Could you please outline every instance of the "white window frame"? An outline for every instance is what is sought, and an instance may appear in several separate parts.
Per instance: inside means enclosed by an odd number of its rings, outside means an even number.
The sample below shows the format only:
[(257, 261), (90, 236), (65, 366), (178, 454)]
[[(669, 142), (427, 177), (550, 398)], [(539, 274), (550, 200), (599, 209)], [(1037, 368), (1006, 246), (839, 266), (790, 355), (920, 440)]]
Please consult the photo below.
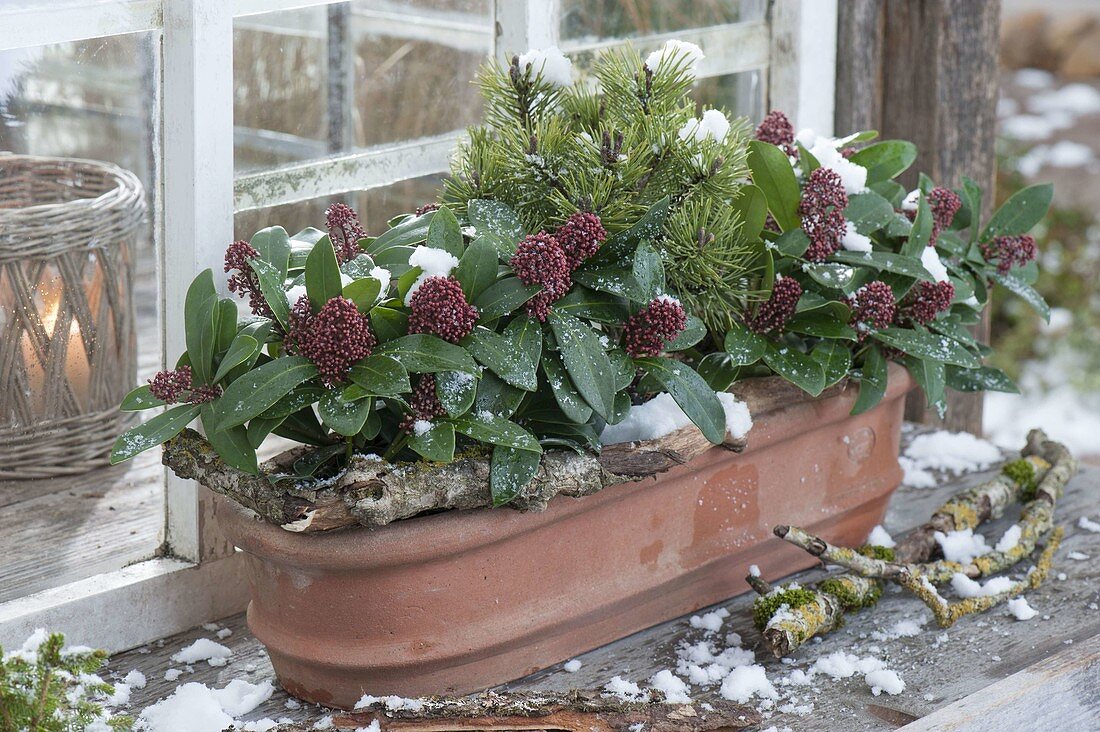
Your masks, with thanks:
[[(144, 31), (161, 31), (157, 104), (161, 122), (153, 137), (161, 153), (155, 226), (161, 243), (159, 269), (164, 354), (179, 354), (185, 347), (180, 313), (191, 275), (220, 261), (225, 245), (233, 239), (233, 212), (376, 188), (423, 175), (446, 172), (451, 151), (463, 134), (460, 130), (234, 177), (232, 47), (233, 17), (330, 4), (327, 0), (76, 0), (62, 4), (0, 9), (0, 51)], [(42, 625), (65, 633), (76, 642), (92, 643), (111, 651), (124, 650), (244, 609), (248, 599), (242, 555), (216, 530), (210, 494), (193, 483), (166, 474), (165, 533), (172, 557), (153, 559), (0, 604), (0, 645), (11, 647)], [(766, 20), (588, 44), (562, 44), (567, 52), (608, 48), (626, 44), (651, 45), (673, 37), (698, 43), (707, 54), (699, 74), (701, 78), (761, 69), (768, 108), (782, 108), (802, 125), (831, 135), (835, 65), (837, 0), (769, 0)], [(491, 48), (497, 57), (526, 48), (559, 44), (560, 0), (493, 0), (493, 20), (496, 32)], [(407, 34), (437, 33), (441, 23), (409, 23), (380, 12), (372, 20)], [(478, 29), (457, 25), (444, 29), (460, 43), (477, 42)]]

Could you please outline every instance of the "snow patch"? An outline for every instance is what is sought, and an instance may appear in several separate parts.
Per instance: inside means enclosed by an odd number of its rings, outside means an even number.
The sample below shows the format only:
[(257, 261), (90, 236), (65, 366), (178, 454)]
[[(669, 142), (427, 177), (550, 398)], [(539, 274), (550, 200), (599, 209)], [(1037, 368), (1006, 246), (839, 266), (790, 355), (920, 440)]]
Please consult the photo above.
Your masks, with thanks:
[(684, 681), (665, 668), (657, 673), (648, 680), (651, 687), (663, 693), (667, 702), (673, 704), (688, 704), (692, 702), (688, 688)]
[(518, 60), (520, 71), (524, 72), (530, 67), (533, 77), (541, 74), (542, 80), (558, 88), (570, 87), (573, 83), (571, 62), (556, 45), (543, 49), (531, 49), (519, 56)]
[(933, 277), (938, 282), (945, 282), (949, 280), (948, 272), (934, 247), (929, 246), (924, 248), (921, 255), (921, 261), (922, 265)]
[(693, 139), (697, 142), (703, 142), (710, 139), (720, 142), (724, 140), (730, 128), (730, 123), (721, 111), (714, 109), (707, 109), (703, 114), (701, 119), (690, 119), (680, 129), (678, 135), (681, 141)]
[(818, 135), (811, 129), (805, 129), (798, 132), (796, 139), (823, 167), (831, 169), (839, 175), (846, 191), (849, 195), (862, 192), (866, 190), (867, 169), (852, 162), (840, 153), (841, 141), (824, 135)]
[(997, 552), (1007, 552), (1017, 546), (1021, 537), (1022, 533), (1020, 526), (1015, 524), (1005, 531), (1005, 532), (995, 545), (994, 550)]
[(645, 65), (652, 71), (656, 72), (664, 62), (682, 60), (686, 63), (688, 72), (693, 76), (697, 73), (698, 64), (706, 57), (700, 47), (693, 43), (674, 39), (668, 41), (657, 50), (650, 53), (645, 60)]
[(1077, 524), (1079, 528), (1086, 530), (1093, 533), (1100, 533), (1100, 523), (1093, 521), (1086, 516), (1081, 516), (1079, 519)]
[[(632, 406), (624, 419), (616, 425), (606, 425), (601, 435), (601, 442), (606, 445), (661, 438), (692, 423), (669, 393), (662, 393), (642, 404)], [(747, 405), (739, 401), (731, 394), (719, 392), (717, 396), (725, 412), (727, 432), (735, 438), (743, 437), (752, 428), (752, 420)]]
[(915, 436), (900, 459), (905, 475), (903, 482), (910, 487), (932, 487), (937, 483), (930, 471), (937, 470), (959, 475), (987, 468), (1001, 460), (1001, 452), (995, 445), (969, 433), (961, 432), (936, 431)]
[(582, 668), (582, 662), (576, 659), (574, 659), (565, 663), (563, 667), (566, 672), (571, 673), (575, 673)]
[(1009, 590), (1013, 585), (1013, 581), (1007, 577), (995, 577), (982, 584), (961, 573), (955, 573), (951, 580), (951, 586), (960, 597), (967, 598), (996, 595)]
[(867, 539), (867, 543), (871, 545), (880, 546), (891, 548), (896, 547), (896, 542), (882, 525), (876, 525), (870, 533)]
[(423, 245), (418, 245), (409, 257), (408, 264), (413, 267), (419, 267), (422, 271), (408, 291), (404, 301), (406, 307), (410, 306), (412, 297), (420, 286), (428, 277), (437, 276), (447, 277), (451, 272), (459, 264), (459, 260), (452, 254), (444, 250)]
[[(846, 221), (846, 230), (844, 235), (841, 240), (841, 244), (844, 249), (849, 251), (864, 252), (868, 252), (872, 251), (872, 246), (870, 238), (856, 231), (854, 223), (850, 221)], [(929, 247), (925, 249), (933, 249)]]
[(991, 548), (987, 544), (984, 535), (974, 533), (973, 529), (969, 528), (958, 531), (942, 532), (934, 532), (933, 537), (940, 546), (947, 561), (968, 564), (976, 557), (989, 552)]
[(231, 650), (227, 647), (209, 639), (200, 638), (187, 647), (173, 655), (170, 660), (178, 663), (191, 664), (201, 661), (205, 661), (211, 666), (224, 666), (232, 654)]
[(779, 696), (774, 686), (768, 679), (764, 667), (756, 664), (733, 668), (723, 681), (719, 692), (723, 698), (738, 703), (745, 703), (755, 696), (765, 699), (777, 700)]
[(1032, 619), (1038, 614), (1028, 603), (1025, 597), (1019, 597), (1008, 600), (1007, 605), (1008, 610), (1017, 620), (1024, 621)]
[(231, 681), (224, 689), (210, 689), (207, 685), (191, 682), (178, 687), (171, 696), (145, 709), (139, 717), (137, 729), (149, 732), (221, 732), (228, 727), (238, 724), (236, 718), (248, 713), (270, 698), (275, 688), (268, 680), (256, 685), (238, 679)]

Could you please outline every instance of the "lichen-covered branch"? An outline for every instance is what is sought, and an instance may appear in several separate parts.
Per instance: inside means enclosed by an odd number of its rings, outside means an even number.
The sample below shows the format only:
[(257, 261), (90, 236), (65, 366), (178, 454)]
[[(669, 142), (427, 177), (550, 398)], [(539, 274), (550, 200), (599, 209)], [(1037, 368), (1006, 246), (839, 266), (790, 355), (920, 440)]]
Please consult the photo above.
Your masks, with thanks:
[[(986, 521), (1000, 517), (1007, 506), (1019, 501), (1022, 492), (1026, 491), (1031, 481), (1046, 474), (1049, 464), (1040, 454), (1029, 452), (1025, 447), (1025, 454), (1020, 463), (1010, 463), (1015, 469), (1002, 470), (997, 476), (954, 496), (935, 511), (929, 521), (915, 529), (899, 541), (894, 549), (897, 561), (901, 563), (925, 562), (933, 556), (938, 546), (934, 537), (936, 532), (944, 533), (976, 528)], [(1033, 430), (1036, 435), (1042, 435), (1041, 431)]]
[[(845, 568), (851, 573), (824, 580), (808, 589), (787, 587), (764, 594), (754, 603), (754, 619), (776, 656), (786, 655), (814, 635), (830, 631), (840, 623), (844, 611), (837, 599), (847, 591), (856, 608), (875, 602), (878, 596), (868, 600), (871, 587), (881, 593), (880, 581), (892, 581), (912, 592), (932, 609), (938, 623), (945, 628), (964, 615), (980, 612), (1038, 585), (1044, 580), (1063, 531), (1054, 527), (1054, 508), (1068, 481), (1077, 470), (1077, 462), (1063, 445), (1049, 440), (1041, 430), (1031, 430), (1021, 459), (1008, 463), (997, 477), (960, 493), (940, 507), (928, 522), (900, 541), (893, 551), (878, 547), (848, 548), (834, 545), (799, 528), (781, 525), (774, 528), (774, 534), (827, 563)], [(1016, 545), (1003, 551), (990, 551), (966, 564), (933, 558), (938, 549), (934, 533), (976, 528), (984, 522), (1002, 515), (1006, 507), (1017, 502), (1024, 503), (1017, 526), (1020, 531)], [(949, 603), (935, 588), (959, 573), (973, 579), (1005, 571), (1033, 555), (1045, 538), (1046, 547), (1026, 577), (1001, 593)]]
[[(259, 475), (250, 475), (225, 463), (201, 434), (189, 429), (164, 444), (162, 461), (182, 478), (192, 479), (256, 512), (266, 520), (296, 532), (317, 532), (357, 525), (380, 526), (427, 512), (492, 506), (488, 457), (475, 454), (444, 464), (422, 462), (393, 464), (371, 455), (354, 455), (343, 472), (327, 481), (302, 481), (291, 474), (295, 461), (309, 453), (310, 448), (296, 448), (261, 465)], [(686, 463), (712, 446), (695, 427), (687, 427), (656, 440), (606, 447), (599, 456), (564, 450), (545, 450), (538, 473), (508, 506), (518, 510), (542, 511), (556, 495), (581, 497), (619, 483), (646, 478)], [(737, 452), (745, 448), (745, 440), (729, 438), (723, 447)]]
[(1014, 583), (1006, 590), (1000, 593), (968, 598), (955, 603), (949, 603), (926, 577), (917, 575), (911, 576), (902, 581), (901, 585), (912, 592), (929, 607), (940, 627), (949, 627), (966, 615), (983, 612), (1003, 602), (1041, 585), (1049, 573), (1054, 555), (1065, 532), (1061, 526), (1051, 532), (1043, 551), (1039, 556), (1035, 566), (1031, 568), (1024, 579)]
[(764, 593), (753, 603), (754, 620), (766, 643), (776, 657), (782, 657), (791, 653), (813, 637), (834, 630), (843, 624), (843, 615), (874, 604), (881, 597), (882, 585), (878, 580), (842, 573), (813, 584), (805, 588), (793, 584)]

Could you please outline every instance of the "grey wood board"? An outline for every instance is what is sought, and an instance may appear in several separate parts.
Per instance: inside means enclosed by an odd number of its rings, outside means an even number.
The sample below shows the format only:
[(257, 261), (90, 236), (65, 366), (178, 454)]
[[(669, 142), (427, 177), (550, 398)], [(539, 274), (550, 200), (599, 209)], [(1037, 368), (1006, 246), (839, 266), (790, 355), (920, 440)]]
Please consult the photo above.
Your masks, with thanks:
[[(930, 620), (918, 636), (876, 640), (872, 636), (898, 621), (929, 615), (920, 602), (892, 589), (875, 610), (853, 615), (845, 628), (800, 651), (790, 663), (779, 662), (758, 649), (757, 658), (775, 684), (794, 668), (806, 668), (816, 659), (835, 651), (878, 656), (900, 673), (908, 688), (899, 696), (873, 696), (860, 676), (838, 681), (819, 675), (811, 687), (777, 687), (782, 696), (778, 706), (814, 704), (806, 717), (790, 711), (773, 715), (766, 724), (798, 730), (888, 730), (974, 695), (999, 681), (1100, 635), (1100, 574), (1094, 561), (1070, 561), (1065, 555), (1076, 550), (1100, 559), (1100, 535), (1076, 527), (1079, 515), (1100, 519), (1100, 470), (1087, 468), (1071, 482), (1056, 514), (1067, 527), (1067, 537), (1057, 556), (1053, 578), (1027, 598), (1041, 616), (1026, 622), (1017, 621), (1000, 608), (984, 615), (965, 618), (952, 628), (941, 632)], [(677, 646), (704, 638), (686, 617), (664, 623), (578, 657), (583, 666), (575, 673), (566, 673), (560, 665), (506, 686), (513, 689), (600, 688), (615, 674), (641, 683), (663, 668), (675, 669)], [(119, 677), (135, 667), (147, 674), (149, 686), (132, 694), (136, 710), (170, 694), (178, 684), (195, 681), (221, 687), (236, 677), (255, 682), (275, 678), (265, 651), (245, 628), (243, 616), (234, 616), (222, 624), (235, 632), (222, 642), (235, 651), (227, 667), (213, 668), (202, 662), (173, 682), (163, 680), (165, 670), (182, 666), (171, 662), (169, 657), (198, 637), (215, 638), (213, 632), (200, 628), (166, 640), (162, 646), (156, 645), (114, 656), (110, 667)], [(919, 523), (949, 495), (989, 473), (969, 475), (933, 489), (900, 488), (891, 502), (885, 525), (896, 534)], [(749, 618), (752, 597), (742, 595), (719, 605), (731, 612), (718, 638), (731, 631), (741, 634), (744, 647), (757, 647), (760, 639)], [(249, 715), (248, 719), (286, 717), (302, 723), (319, 720), (326, 712), (316, 707), (285, 708), (289, 697), (279, 689), (270, 700)], [(1055, 684), (1046, 698), (1052, 715), (1073, 698)], [(993, 541), (1000, 536), (1012, 517), (1007, 515), (983, 531)], [(698, 700), (714, 697), (718, 690), (692, 688)], [(794, 576), (804, 582), (823, 575), (819, 569)], [(1072, 707), (1065, 707), (1066, 719), (1072, 719)], [(731, 594), (746, 588), (731, 587)]]

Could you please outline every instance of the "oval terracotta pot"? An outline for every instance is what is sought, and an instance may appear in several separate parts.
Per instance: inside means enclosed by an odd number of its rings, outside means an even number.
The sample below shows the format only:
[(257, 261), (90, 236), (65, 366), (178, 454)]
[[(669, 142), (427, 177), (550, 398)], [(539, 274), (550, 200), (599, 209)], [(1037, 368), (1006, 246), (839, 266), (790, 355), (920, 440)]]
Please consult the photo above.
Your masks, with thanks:
[(857, 389), (755, 415), (748, 447), (741, 455), (717, 448), (653, 480), (619, 485), (584, 498), (557, 497), (543, 513), (482, 509), (423, 516), (376, 529), (360, 528), (320, 535), (289, 533), (222, 498), (217, 512), (220, 525), (248, 558), (252, 599), (247, 614), (249, 628), (267, 647), (279, 681), (292, 695), (329, 706), (349, 708), (364, 694), (413, 696), (471, 692), (512, 680), (650, 626), (747, 591), (743, 578), (752, 563), (772, 578), (814, 565), (815, 559), (771, 536), (775, 523), (795, 524), (842, 544), (859, 544), (882, 518), (888, 498), (902, 478), (897, 460), (905, 394), (913, 384), (904, 370), (893, 366), (884, 401), (863, 415), (849, 416)]

